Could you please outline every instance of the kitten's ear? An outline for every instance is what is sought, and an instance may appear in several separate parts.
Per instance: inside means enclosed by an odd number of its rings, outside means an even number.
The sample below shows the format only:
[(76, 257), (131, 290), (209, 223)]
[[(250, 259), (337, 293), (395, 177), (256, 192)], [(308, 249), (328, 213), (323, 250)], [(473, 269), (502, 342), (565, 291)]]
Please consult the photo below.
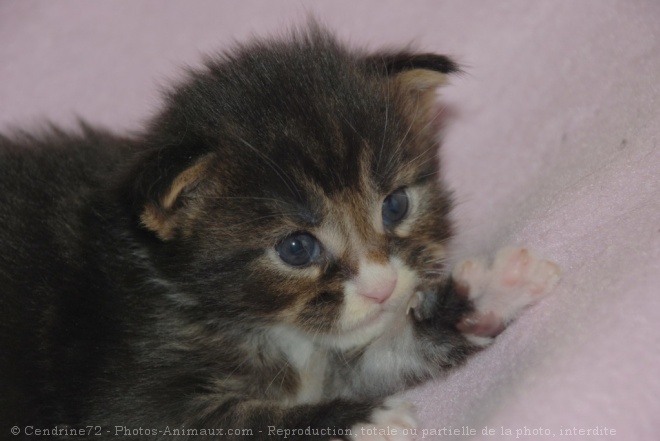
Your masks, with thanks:
[(384, 76), (391, 76), (412, 71), (417, 71), (421, 70), (425, 71), (434, 72), (440, 76), (444, 76), (444, 74), (459, 73), (460, 69), (457, 63), (447, 56), (433, 53), (416, 53), (408, 51), (401, 51), (397, 52), (380, 52), (367, 57), (367, 61), (375, 71)]
[(176, 229), (182, 226), (190, 216), (186, 211), (191, 211), (189, 205), (194, 198), (194, 190), (205, 177), (213, 161), (214, 155), (209, 154), (196, 158), (189, 156), (171, 155), (165, 149), (152, 154), (143, 163), (142, 168), (133, 185), (135, 193), (135, 208), (139, 216), (140, 223), (149, 230), (156, 234), (161, 240), (169, 240), (173, 238)]
[(457, 63), (447, 56), (431, 53), (416, 53), (408, 51), (400, 51), (398, 52), (382, 52), (367, 57), (367, 62), (370, 68), (380, 75), (397, 83), (402, 90), (410, 92), (414, 96), (419, 98), (420, 102), (426, 106), (431, 106), (434, 98), (436, 89), (447, 82), (447, 74), (458, 73), (460, 69)]

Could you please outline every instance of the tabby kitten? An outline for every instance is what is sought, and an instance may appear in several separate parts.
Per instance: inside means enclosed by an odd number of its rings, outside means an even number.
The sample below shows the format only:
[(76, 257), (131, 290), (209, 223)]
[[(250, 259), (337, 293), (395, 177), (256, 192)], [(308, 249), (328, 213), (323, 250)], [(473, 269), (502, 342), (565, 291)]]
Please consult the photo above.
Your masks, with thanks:
[(389, 396), (458, 364), (492, 339), (524, 306), (551, 289), (559, 276), (556, 266), (516, 247), (501, 251), (491, 267), (478, 259), (459, 264), (452, 278), (445, 265), (452, 229), (450, 192), (440, 183), (433, 107), (435, 91), (458, 66), (446, 56), (402, 50), (368, 53), (347, 49), (324, 30), (313, 26), (284, 39), (255, 41), (213, 58), (168, 93), (163, 109), (139, 136), (122, 137), (83, 125), (79, 134), (54, 129), (39, 137), (23, 132), (0, 138), (0, 408), (0, 434), (18, 430), (15, 439), (115, 439), (119, 435), (132, 439), (188, 440), (204, 434), (213, 439), (367, 439), (363, 427), (390, 428), (390, 434), (368, 439), (413, 439), (414, 420), (407, 402)]

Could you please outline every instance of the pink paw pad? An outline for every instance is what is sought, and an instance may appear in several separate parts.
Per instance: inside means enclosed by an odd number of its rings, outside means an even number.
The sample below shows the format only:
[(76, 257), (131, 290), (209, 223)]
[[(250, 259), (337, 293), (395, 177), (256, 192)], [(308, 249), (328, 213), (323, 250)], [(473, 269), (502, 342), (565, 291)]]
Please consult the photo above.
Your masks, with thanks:
[(457, 326), (461, 332), (481, 337), (488, 337), (496, 335), (526, 307), (551, 291), (560, 279), (560, 270), (556, 264), (538, 257), (525, 248), (515, 247), (502, 248), (497, 254), (491, 266), (487, 266), (482, 259), (470, 259), (459, 264), (452, 274), (459, 294), (464, 294), (474, 303), (475, 311), (463, 319)]

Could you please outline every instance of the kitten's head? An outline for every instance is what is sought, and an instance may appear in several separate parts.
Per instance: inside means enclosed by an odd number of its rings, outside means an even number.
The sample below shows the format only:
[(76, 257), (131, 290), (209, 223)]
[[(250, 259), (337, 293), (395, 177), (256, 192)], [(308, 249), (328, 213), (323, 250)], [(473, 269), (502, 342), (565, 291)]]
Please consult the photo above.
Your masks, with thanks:
[(204, 70), (191, 73), (190, 78), (171, 93), (165, 110), (153, 123), (145, 138), (147, 148), (130, 183), (133, 207), (142, 227), (151, 233), (150, 252), (159, 273), (176, 287), (178, 304), (213, 327), (235, 322), (291, 326), (338, 345), (349, 346), (367, 342), (406, 314), (406, 307), (418, 288), (440, 281), (446, 241), (451, 235), (449, 194), (439, 185), (436, 130), (433, 123), (434, 92), (448, 74), (457, 70), (455, 63), (441, 55), (413, 53), (407, 50), (368, 54), (348, 50), (322, 30), (314, 29), (286, 40), (257, 42), (208, 61)]

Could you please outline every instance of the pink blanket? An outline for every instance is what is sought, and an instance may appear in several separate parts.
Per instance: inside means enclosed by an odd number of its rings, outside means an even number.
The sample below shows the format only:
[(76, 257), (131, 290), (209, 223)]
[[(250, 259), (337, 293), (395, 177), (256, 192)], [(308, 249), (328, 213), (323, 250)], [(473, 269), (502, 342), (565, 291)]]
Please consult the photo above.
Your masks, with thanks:
[(38, 2), (34, 1), (0, 2), (0, 127), (41, 121), (44, 117), (72, 127), (76, 115), (116, 129), (134, 129), (148, 116), (158, 101), (157, 86), (176, 76), (181, 63), (196, 64), (202, 54), (254, 34), (268, 34), (302, 21), (309, 10), (349, 40), (374, 47), (415, 41), (420, 48), (456, 55), (468, 72), (442, 91), (448, 125), (442, 150), (448, 180), (455, 189), (459, 203), (455, 216), (460, 227), (456, 256), (491, 253), (503, 244), (526, 244), (562, 265), (563, 279), (554, 294), (532, 308), (500, 337), (494, 345), (445, 378), (408, 393), (420, 415), (419, 439), (548, 439), (552, 436), (582, 439), (660, 440), (660, 2), (653, 0), (621, 0), (464, 2), (371, 0), (304, 3), (297, 1), (245, 1)]

